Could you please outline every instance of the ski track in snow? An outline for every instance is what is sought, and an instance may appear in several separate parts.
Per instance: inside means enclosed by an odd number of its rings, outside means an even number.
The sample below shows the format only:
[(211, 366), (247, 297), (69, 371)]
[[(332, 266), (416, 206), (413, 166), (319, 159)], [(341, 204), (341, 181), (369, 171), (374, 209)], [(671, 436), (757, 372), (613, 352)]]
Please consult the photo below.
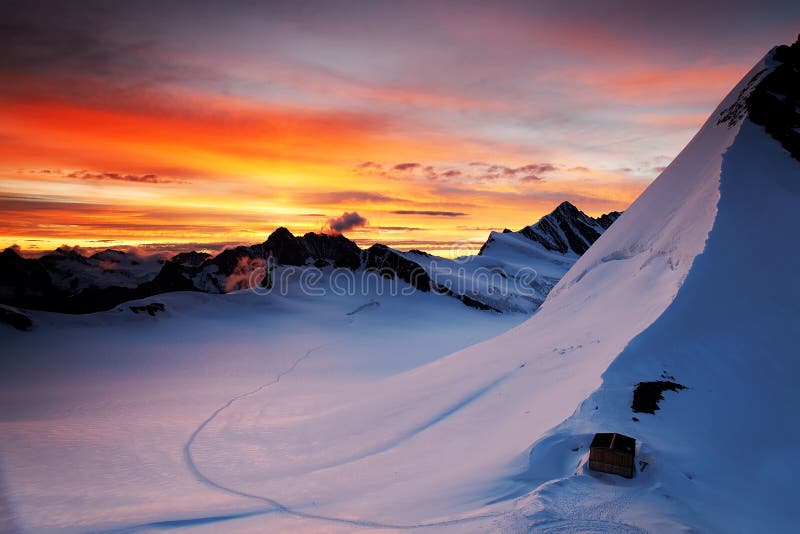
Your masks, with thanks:
[[(231, 398), (218, 408), (193, 431), (183, 448), (186, 464), (197, 480), (214, 489), (233, 495), (261, 501), (269, 504), (270, 508), (262, 510), (254, 510), (238, 513), (227, 513), (211, 516), (158, 521), (127, 527), (113, 531), (119, 533), (135, 532), (143, 529), (193, 526), (245, 518), (272, 513), (280, 513), (303, 519), (368, 528), (406, 530), (442, 526), (449, 526), (498, 517), (501, 513), (489, 513), (436, 521), (408, 524), (396, 524), (311, 513), (293, 508), (273, 498), (242, 491), (215, 481), (204, 474), (196, 464), (191, 452), (191, 448), (195, 440), (216, 417), (239, 400), (255, 395), (276, 384), (284, 377), (295, 371), (299, 364), (325, 345), (321, 345), (310, 349), (294, 361), (290, 367), (277, 375), (274, 379), (251, 390), (237, 395)], [(413, 430), (411, 436), (422, 431), (484, 394), (506, 376), (479, 391), (420, 427)], [(403, 441), (410, 436), (402, 436), (398, 441)], [(389, 447), (397, 445), (393, 442)]]

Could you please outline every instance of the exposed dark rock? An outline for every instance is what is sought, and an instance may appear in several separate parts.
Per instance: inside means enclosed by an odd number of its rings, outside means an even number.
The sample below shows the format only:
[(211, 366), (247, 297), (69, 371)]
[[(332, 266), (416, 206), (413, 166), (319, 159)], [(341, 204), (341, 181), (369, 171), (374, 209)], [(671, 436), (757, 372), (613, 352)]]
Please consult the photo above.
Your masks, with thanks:
[(300, 266), (305, 264), (309, 255), (302, 243), (287, 229), (282, 227), (274, 231), (263, 244), (260, 248), (263, 251), (259, 257), (267, 258), (271, 255), (276, 263), (283, 265), (287, 265)]
[(772, 59), (782, 63), (764, 77), (750, 94), (747, 99), (748, 117), (755, 123), (763, 126), (769, 135), (775, 139), (796, 159), (800, 161), (800, 39), (790, 46), (779, 46), (773, 51)]
[(89, 265), (88, 259), (75, 250), (65, 247), (60, 247), (51, 253), (41, 256), (39, 259), (46, 267), (51, 268), (49, 267), (57, 268), (61, 262), (67, 262), (71, 261), (85, 265)]
[(33, 324), (32, 320), (27, 315), (3, 306), (0, 306), (0, 323), (6, 324), (20, 331), (27, 331), (32, 328)]
[(798, 41), (789, 46), (782, 45), (772, 49), (770, 60), (781, 63), (770, 71), (763, 69), (754, 75), (741, 91), (735, 102), (721, 112), (717, 124), (726, 124), (730, 127), (735, 126), (746, 116), (754, 123), (763, 126), (769, 135), (778, 141), (796, 159), (800, 161), (800, 97), (800, 35)]
[(502, 313), (502, 311), (466, 295), (456, 293), (444, 285), (438, 284), (434, 284), (434, 290), (439, 294), (453, 297), (470, 307), (485, 311), (493, 311), (498, 313)]
[(42, 264), (37, 259), (27, 259), (20, 256), (12, 248), (7, 248), (0, 255), (0, 298), (9, 303), (24, 306), (26, 300), (52, 296), (56, 293), (49, 274)]
[[(484, 243), (479, 250), (478, 255), (479, 256), (483, 256), (487, 248), (490, 244), (495, 242), (495, 240), (492, 236), (491, 233), (490, 235)], [(513, 233), (510, 230), (507, 232), (504, 229), (503, 233)]]
[(369, 269), (374, 269), (381, 273), (381, 275), (388, 278), (392, 278), (396, 277), (406, 282), (417, 289), (426, 292), (431, 290), (431, 280), (426, 271), (418, 264), (403, 257), (395, 251), (384, 245), (380, 244), (375, 244), (364, 252), (364, 266)]
[(496, 308), (486, 304), (466, 295), (457, 295), (456, 298), (466, 305), (466, 306), (485, 311), (493, 311), (498, 313), (502, 313), (502, 311)]
[(687, 387), (672, 381), (659, 381), (645, 382), (640, 382), (636, 387), (634, 391), (632, 405), (632, 411), (638, 413), (647, 413), (654, 414), (656, 410), (659, 410), (659, 403), (663, 398), (663, 391), (681, 391)]
[(593, 219), (582, 212), (569, 202), (563, 202), (549, 215), (540, 220), (535, 227), (527, 227), (521, 230), (522, 234), (531, 239), (539, 242), (547, 249), (565, 253), (571, 250), (580, 255), (584, 253), (600, 235), (597, 227), (598, 223)]
[(252, 247), (238, 246), (237, 247), (224, 250), (214, 257), (206, 260), (201, 267), (205, 267), (213, 265), (217, 266), (217, 273), (226, 276), (230, 276), (237, 268), (242, 258), (252, 259), (255, 257), (265, 257), (262, 255), (258, 255), (253, 251)]
[(169, 261), (165, 263), (160, 271), (152, 281), (140, 285), (136, 290), (142, 292), (146, 292), (152, 295), (161, 293), (177, 291), (197, 291), (197, 290), (190, 278), (192, 271), (175, 262)]
[(602, 228), (607, 230), (611, 225), (614, 222), (618, 219), (621, 214), (622, 213), (617, 211), (613, 211), (606, 214), (603, 214), (599, 217), (595, 219)]
[(89, 287), (76, 294), (70, 294), (62, 292), (35, 298), (19, 299), (14, 304), (26, 308), (77, 314), (90, 313), (109, 310), (124, 302), (146, 298), (158, 294), (175, 291), (198, 291), (187, 276), (184, 268), (172, 262), (166, 262), (156, 277), (151, 281), (142, 284), (134, 288), (114, 286), (101, 288), (97, 287)]
[(747, 98), (755, 85), (766, 71), (766, 69), (762, 69), (751, 77), (742, 89), (734, 102), (729, 106), (721, 111), (717, 124), (726, 124), (729, 128), (735, 126), (746, 115), (747, 109)]
[(191, 251), (189, 252), (178, 253), (169, 260), (185, 267), (195, 268), (200, 267), (207, 259), (211, 257), (211, 254), (204, 252)]
[(307, 255), (317, 261), (322, 260), (331, 260), (336, 268), (346, 268), (354, 270), (360, 267), (361, 263), (361, 249), (352, 241), (341, 234), (333, 235), (311, 233), (307, 233), (303, 237), (298, 239), (305, 250)]
[(166, 308), (164, 303), (149, 303), (145, 305), (135, 305), (129, 306), (129, 309), (136, 314), (141, 313), (146, 313), (151, 316), (155, 316), (158, 312), (164, 312)]
[[(565, 254), (572, 252), (581, 256), (619, 216), (620, 212), (612, 212), (595, 219), (582, 212), (569, 202), (563, 202), (551, 213), (543, 217), (535, 224), (521, 229), (518, 233), (525, 237), (542, 245), (546, 249)], [(479, 251), (478, 255), (485, 255), (487, 248), (495, 240), (491, 234)], [(506, 228), (502, 233), (514, 233)]]
[(126, 256), (126, 253), (122, 251), (114, 249), (106, 249), (106, 250), (97, 252), (91, 255), (90, 258), (91, 259), (97, 260), (105, 262), (118, 263)]

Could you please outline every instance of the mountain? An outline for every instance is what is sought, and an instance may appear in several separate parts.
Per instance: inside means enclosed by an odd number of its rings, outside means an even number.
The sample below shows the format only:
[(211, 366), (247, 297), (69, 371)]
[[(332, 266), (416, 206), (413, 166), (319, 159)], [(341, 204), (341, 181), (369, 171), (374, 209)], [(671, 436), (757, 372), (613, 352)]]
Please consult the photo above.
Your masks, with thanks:
[(383, 276), (401, 280), (417, 289), (454, 297), (469, 306), (484, 310), (532, 312), (574, 261), (619, 215), (615, 212), (594, 220), (566, 202), (535, 224), (516, 233), (491, 235), (478, 256), (450, 260), (419, 251), (401, 252), (377, 243), (365, 251), (345, 236), (310, 233), (297, 237), (285, 228), (278, 228), (263, 243), (226, 249), (215, 256), (195, 251), (180, 253), (168, 260), (155, 256), (144, 257), (135, 253), (109, 249), (85, 257), (79, 250), (62, 247), (37, 259), (23, 259), (10, 248), (0, 258), (0, 272), (7, 272), (6, 285), (0, 287), (0, 302), (17, 306), (73, 313), (86, 313), (109, 309), (124, 302), (172, 291), (198, 291), (208, 293), (226, 293), (252, 286), (251, 274), (258, 269), (275, 268), (277, 277), (291, 267), (323, 269), (327, 268), (376, 270)]
[[(250, 481), (247, 492), (263, 495), (292, 494), (288, 487), (329, 488), (315, 497), (315, 514), (402, 525), (463, 521), (459, 531), (638, 531), (793, 532), (800, 517), (792, 502), (798, 482), (792, 468), (798, 439), (796, 378), (800, 373), (796, 332), (800, 319), (800, 251), (796, 246), (795, 208), (800, 202), (800, 164), (793, 151), (793, 135), (782, 126), (796, 124), (800, 84), (794, 83), (800, 67), (800, 43), (774, 49), (733, 89), (681, 153), (618, 220), (579, 258), (530, 319), (508, 332), (427, 365), (342, 395), (340, 408), (319, 416), (304, 410), (289, 421), (272, 422), (269, 432), (280, 435), (280, 450), (290, 451), (272, 460), (298, 475), (282, 480), (283, 492), (268, 480), (270, 471), (242, 461)], [(632, 481), (588, 470), (587, 450), (595, 432), (618, 432), (637, 439), (635, 475)], [(293, 449), (322, 425), (331, 430), (324, 448), (324, 470)], [(243, 453), (259, 431), (243, 424), (224, 428), (242, 441), (230, 449)], [(635, 392), (653, 391), (659, 410), (641, 409), (634, 401)], [(762, 97), (771, 99), (776, 115), (760, 115)]]
[(23, 303), (35, 299), (51, 297), (56, 291), (47, 269), (37, 260), (21, 258), (13, 249), (9, 248), (0, 253), (0, 299), (5, 302)]
[[(800, 322), (800, 251), (797, 247), (795, 213), (800, 197), (800, 161), (792, 150), (800, 89), (792, 73), (800, 71), (800, 44), (774, 49), (732, 90), (675, 160), (573, 265), (534, 315), (481, 313), (427, 290), (399, 299), (390, 294), (396, 274), (410, 267), (381, 246), (372, 250), (371, 291), (312, 296), (298, 277), (287, 280), (288, 295), (170, 293), (135, 304), (136, 310), (119, 309), (80, 317), (31, 311), (31, 331), (4, 326), (0, 374), (4, 493), (22, 530), (39, 532), (184, 530), (252, 532), (387, 531), (486, 532), (794, 532), (800, 519), (793, 468), (800, 427), (797, 423), (797, 326)], [(588, 470), (588, 449), (595, 433), (618, 432), (636, 439), (633, 479)], [(9, 257), (23, 277), (37, 268)], [(288, 254), (298, 251), (296, 240), (281, 233)], [(27, 329), (25, 320), (12, 315), (8, 321)]]
[(577, 260), (606, 230), (620, 216), (620, 212), (612, 212), (595, 219), (585, 214), (569, 202), (563, 202), (553, 211), (534, 224), (517, 231), (492, 232), (476, 256), (449, 259), (433, 256), (417, 251), (408, 251), (404, 256), (422, 266), (441, 291), (450, 291), (466, 302), (478, 303), (492, 310), (532, 313), (538, 308), (555, 285)]
[(537, 244), (545, 250), (566, 254), (582, 255), (619, 216), (621, 212), (611, 212), (595, 219), (585, 214), (569, 202), (563, 202), (551, 213), (543, 217), (535, 224), (524, 228), (515, 233), (507, 229), (502, 233), (492, 232), (486, 243), (481, 248), (478, 255), (501, 255), (500, 250), (518, 248), (521, 236)]

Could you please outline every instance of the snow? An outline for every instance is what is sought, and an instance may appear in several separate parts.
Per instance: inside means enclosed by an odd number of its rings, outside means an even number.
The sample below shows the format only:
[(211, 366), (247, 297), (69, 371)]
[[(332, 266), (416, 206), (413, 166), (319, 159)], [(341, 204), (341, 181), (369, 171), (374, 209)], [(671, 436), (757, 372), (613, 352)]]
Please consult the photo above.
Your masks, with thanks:
[[(549, 293), (580, 257), (579, 253), (572, 249), (569, 239), (559, 224), (564, 223), (568, 225), (578, 243), (583, 243), (580, 252), (590, 245), (581, 227), (597, 235), (603, 234), (605, 230), (597, 220), (587, 216), (566, 201), (536, 223), (516, 232), (491, 232), (479, 255), (449, 259), (422, 254), (412, 251), (402, 254), (408, 259), (422, 266), (435, 283), (447, 287), (458, 295), (466, 295), (497, 310), (528, 313), (532, 313), (542, 304)], [(548, 249), (536, 239), (548, 244)]]
[[(32, 332), (18, 332), (4, 326), (0, 377), (0, 450), (6, 489), (21, 529), (39, 532), (80, 532), (124, 528), (133, 525), (263, 510), (265, 506), (218, 491), (201, 483), (187, 466), (184, 447), (203, 421), (234, 397), (264, 385), (262, 399), (278, 398), (273, 416), (287, 417), (353, 386), (410, 369), (501, 332), (523, 320), (526, 316), (490, 314), (469, 308), (454, 299), (427, 293), (395, 297), (387, 286), (381, 294), (315, 297), (303, 295), (294, 281), (287, 296), (260, 296), (247, 291), (223, 295), (180, 293), (160, 295), (142, 302), (164, 302), (167, 311), (154, 317), (132, 313), (125, 304), (109, 312), (75, 317), (31, 311), (36, 326)], [(202, 457), (208, 440), (202, 432), (192, 449)], [(280, 373), (289, 385), (271, 384)]]
[(90, 256), (84, 256), (77, 250), (61, 248), (46, 256), (48, 271), (54, 284), (61, 289), (73, 293), (91, 287), (105, 288), (115, 286), (132, 288), (152, 279), (162, 267), (165, 260), (160, 254), (142, 255), (135, 251), (126, 252), (110, 249), (98, 252)]
[(545, 249), (542, 245), (515, 232), (505, 234), (493, 232), (489, 238), (494, 240), (491, 249), (484, 255), (466, 256), (454, 259), (420, 255), (413, 252), (401, 253), (404, 257), (420, 265), (429, 275), (434, 282), (450, 289), (456, 294), (469, 296), (500, 311), (531, 313), (541, 305), (549, 292), (580, 256), (571, 251), (565, 254)]
[[(6, 489), (21, 528), (37, 532), (191, 530), (202, 532), (417, 530), (442, 532), (529, 531), (660, 531), (791, 532), (798, 519), (791, 455), (798, 437), (792, 379), (800, 372), (794, 333), (800, 317), (800, 287), (794, 277), (800, 265), (792, 213), (800, 197), (800, 165), (759, 127), (747, 121), (717, 125), (718, 113), (732, 104), (755, 72), (772, 65), (765, 59), (743, 79), (674, 162), (575, 264), (528, 321), (520, 315), (484, 313), (437, 294), (262, 297), (246, 291), (225, 295), (171, 294), (147, 299), (168, 305), (163, 316), (134, 316), (125, 308), (81, 318), (36, 313), (34, 332), (4, 332), (0, 401), (1, 452)], [(632, 480), (587, 471), (584, 460), (593, 433), (617, 431), (637, 438), (637, 459), (648, 463)], [(665, 395), (656, 414), (633, 414), (629, 408), (635, 383), (670, 376), (689, 389)]]

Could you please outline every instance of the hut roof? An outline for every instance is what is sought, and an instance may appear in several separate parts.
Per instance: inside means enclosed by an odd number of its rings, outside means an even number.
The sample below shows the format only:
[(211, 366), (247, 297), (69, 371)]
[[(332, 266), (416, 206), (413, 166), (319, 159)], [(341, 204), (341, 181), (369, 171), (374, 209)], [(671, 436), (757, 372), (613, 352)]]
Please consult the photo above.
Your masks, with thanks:
[(604, 448), (619, 452), (632, 453), (635, 451), (635, 445), (636, 441), (634, 438), (615, 433), (596, 433), (590, 445), (590, 448)]

